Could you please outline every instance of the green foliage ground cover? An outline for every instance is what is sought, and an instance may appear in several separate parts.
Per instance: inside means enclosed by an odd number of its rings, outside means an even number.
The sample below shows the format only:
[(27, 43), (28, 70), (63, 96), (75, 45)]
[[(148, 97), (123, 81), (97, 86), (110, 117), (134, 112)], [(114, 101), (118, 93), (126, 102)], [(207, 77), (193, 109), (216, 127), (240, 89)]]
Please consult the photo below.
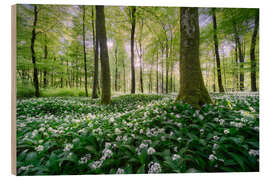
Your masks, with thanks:
[(213, 172), (222, 172), (259, 171), (259, 94), (212, 94), (214, 105), (206, 105), (199, 111), (182, 102), (174, 103), (175, 95), (137, 95), (126, 95), (114, 97), (112, 105), (101, 105), (98, 100), (82, 97), (58, 97), (21, 99), (17, 100), (17, 171), (19, 175), (56, 174), (74, 174), (155, 173)]

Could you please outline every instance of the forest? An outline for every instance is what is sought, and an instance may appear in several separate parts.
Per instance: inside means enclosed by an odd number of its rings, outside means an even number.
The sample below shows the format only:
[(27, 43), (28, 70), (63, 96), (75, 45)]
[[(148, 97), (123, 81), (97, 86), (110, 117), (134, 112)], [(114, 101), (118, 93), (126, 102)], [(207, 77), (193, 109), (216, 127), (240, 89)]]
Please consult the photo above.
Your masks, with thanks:
[(180, 7), (122, 6), (61, 5), (18, 4), (16, 8), (16, 61), (17, 171), (18, 175), (94, 174), (175, 173), (210, 172), (242, 172), (259, 171), (259, 9), (251, 8), (202, 8)]

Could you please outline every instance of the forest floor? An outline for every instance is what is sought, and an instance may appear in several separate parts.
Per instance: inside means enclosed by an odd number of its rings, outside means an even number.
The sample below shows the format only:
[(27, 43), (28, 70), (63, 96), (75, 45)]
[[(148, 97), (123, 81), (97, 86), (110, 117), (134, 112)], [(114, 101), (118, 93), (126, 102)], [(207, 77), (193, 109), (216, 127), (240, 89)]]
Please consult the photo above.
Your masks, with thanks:
[(21, 99), (17, 100), (17, 175), (54, 174), (79, 174), (154, 173), (206, 172), (222, 172), (259, 171), (259, 94), (237, 93), (239, 94), (212, 94), (213, 104), (203, 106), (201, 110), (196, 110), (183, 102), (174, 103), (175, 95), (125, 95), (114, 97), (111, 105), (101, 105), (98, 100), (82, 97), (58, 97)]

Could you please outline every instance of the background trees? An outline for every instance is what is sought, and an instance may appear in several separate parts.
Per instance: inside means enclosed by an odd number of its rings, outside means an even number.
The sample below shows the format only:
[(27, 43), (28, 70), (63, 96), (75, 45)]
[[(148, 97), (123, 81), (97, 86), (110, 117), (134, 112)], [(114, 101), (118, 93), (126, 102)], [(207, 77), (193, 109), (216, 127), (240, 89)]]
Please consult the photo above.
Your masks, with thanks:
[[(180, 8), (168, 7), (104, 7), (104, 13), (107, 41), (100, 40), (96, 28), (99, 23), (96, 16), (96, 9), (92, 6), (81, 6), (25, 5), (18, 5), (17, 10), (17, 79), (18, 85), (27, 85), (31, 91), (30, 96), (34, 94), (43, 96), (57, 90), (63, 94), (86, 96), (90, 91), (92, 98), (97, 98), (99, 94), (99, 87), (103, 82), (103, 73), (99, 66), (101, 66), (101, 56), (106, 56), (99, 47), (101, 41), (107, 45), (109, 63), (112, 94), (131, 92), (135, 93), (136, 88), (141, 93), (175, 93), (181, 88), (179, 66), (181, 44), (180, 39), (183, 35), (180, 31)], [(209, 8), (198, 8), (198, 14), (200, 35), (199, 53), (200, 65), (205, 87), (209, 92), (216, 92), (218, 84), (221, 92), (223, 88), (225, 92), (259, 90), (259, 76), (258, 71), (259, 55), (258, 41), (259, 35), (259, 14), (257, 9)], [(27, 88), (18, 88), (19, 93)]]

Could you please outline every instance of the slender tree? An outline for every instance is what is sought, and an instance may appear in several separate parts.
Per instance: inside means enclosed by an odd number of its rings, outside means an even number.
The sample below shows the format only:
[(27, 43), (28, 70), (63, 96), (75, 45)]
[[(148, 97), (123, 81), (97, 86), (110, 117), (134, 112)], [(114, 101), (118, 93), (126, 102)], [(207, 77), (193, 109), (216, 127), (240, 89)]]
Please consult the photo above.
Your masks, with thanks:
[(256, 62), (255, 53), (256, 39), (259, 27), (259, 12), (258, 9), (255, 13), (255, 24), (252, 36), (251, 43), (250, 51), (251, 67), (251, 91), (257, 91), (256, 82)]
[(219, 92), (224, 92), (224, 88), (223, 88), (221, 72), (220, 61), (219, 51), (218, 44), (217, 32), (216, 15), (216, 11), (215, 13), (216, 9), (214, 8), (212, 8), (212, 12), (213, 26), (214, 32), (213, 34), (214, 38), (215, 50), (216, 60), (217, 68), (218, 84), (219, 88)]
[(111, 102), (111, 88), (110, 69), (109, 60), (107, 44), (107, 40), (105, 23), (104, 6), (96, 6), (96, 28), (97, 38), (99, 41), (100, 52), (101, 70), (101, 103), (104, 104), (110, 104)]
[(92, 97), (93, 99), (98, 98), (98, 92), (97, 94), (98, 84), (98, 75), (99, 71), (98, 58), (98, 41), (97, 36), (95, 32), (95, 25), (94, 18), (95, 20), (94, 13), (94, 6), (92, 6), (92, 13), (91, 11), (92, 19), (92, 27), (93, 43), (94, 59), (94, 78), (93, 82)]
[(38, 97), (40, 96), (39, 87), (38, 72), (36, 64), (36, 60), (35, 47), (36, 33), (36, 29), (38, 18), (38, 14), (37, 5), (34, 5), (34, 17), (32, 33), (31, 42), (31, 52), (32, 58), (33, 70), (34, 68), (33, 72), (33, 76), (35, 91), (35, 96)]
[(84, 81), (85, 85), (85, 92), (87, 97), (88, 97), (88, 93), (87, 82), (87, 67), (86, 58), (86, 54), (85, 39), (85, 7), (84, 5), (80, 8), (82, 8), (82, 17), (83, 29), (82, 27), (83, 33), (82, 31), (83, 39), (83, 49), (84, 65), (84, 73), (85, 83)]
[(135, 75), (134, 58), (134, 39), (135, 33), (136, 17), (135, 15), (136, 11), (136, 7), (131, 7), (131, 35), (131, 39), (130, 44), (131, 42), (131, 93), (134, 94), (135, 92)]
[(181, 84), (178, 96), (176, 100), (180, 100), (191, 105), (196, 108), (200, 108), (203, 105), (207, 103), (211, 103), (211, 99), (205, 86), (204, 83), (200, 66), (199, 53), (199, 42), (200, 38), (199, 27), (198, 12), (198, 8), (181, 8), (180, 21), (181, 36), (180, 39), (180, 84)]

